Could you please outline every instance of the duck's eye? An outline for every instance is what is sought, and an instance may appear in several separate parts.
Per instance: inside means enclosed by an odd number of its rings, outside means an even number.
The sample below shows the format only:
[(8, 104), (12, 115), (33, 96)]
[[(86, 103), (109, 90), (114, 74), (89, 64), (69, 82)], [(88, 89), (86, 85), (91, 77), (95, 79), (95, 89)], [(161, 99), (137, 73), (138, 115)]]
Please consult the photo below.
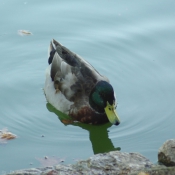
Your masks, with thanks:
[(111, 111), (111, 108), (108, 109)]
[(104, 93), (100, 93), (100, 95), (103, 99), (104, 96)]

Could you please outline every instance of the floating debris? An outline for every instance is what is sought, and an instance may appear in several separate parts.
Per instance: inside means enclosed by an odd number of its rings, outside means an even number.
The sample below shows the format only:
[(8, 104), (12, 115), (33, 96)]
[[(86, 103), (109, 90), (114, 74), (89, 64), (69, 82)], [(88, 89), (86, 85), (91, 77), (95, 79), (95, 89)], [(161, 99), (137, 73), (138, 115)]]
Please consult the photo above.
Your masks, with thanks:
[(2, 130), (0, 130), (0, 143), (6, 143), (6, 140), (16, 139), (14, 138), (18, 137), (14, 134), (10, 132), (9, 132), (7, 128), (6, 128)]
[(60, 162), (61, 163), (65, 162), (65, 160), (61, 159)]
[(28, 35), (32, 35), (32, 33), (30, 31), (26, 30), (18, 30), (18, 34), (22, 36)]

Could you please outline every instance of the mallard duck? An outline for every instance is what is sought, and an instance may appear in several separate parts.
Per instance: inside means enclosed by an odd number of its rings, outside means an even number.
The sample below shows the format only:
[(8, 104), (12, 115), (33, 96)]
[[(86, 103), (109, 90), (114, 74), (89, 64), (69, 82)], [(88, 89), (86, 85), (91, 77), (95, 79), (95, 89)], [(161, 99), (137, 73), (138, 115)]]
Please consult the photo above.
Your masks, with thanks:
[(53, 39), (50, 44), (49, 49), (49, 56), (48, 61), (49, 65), (46, 71), (46, 77), (44, 90), (47, 101), (58, 110), (66, 114), (71, 117), (74, 121), (78, 121), (83, 123), (94, 124), (100, 124), (110, 122), (113, 124), (117, 125), (121, 124), (116, 110), (116, 102), (113, 88), (106, 77), (101, 75), (95, 68), (82, 58), (65, 47), (55, 40)]

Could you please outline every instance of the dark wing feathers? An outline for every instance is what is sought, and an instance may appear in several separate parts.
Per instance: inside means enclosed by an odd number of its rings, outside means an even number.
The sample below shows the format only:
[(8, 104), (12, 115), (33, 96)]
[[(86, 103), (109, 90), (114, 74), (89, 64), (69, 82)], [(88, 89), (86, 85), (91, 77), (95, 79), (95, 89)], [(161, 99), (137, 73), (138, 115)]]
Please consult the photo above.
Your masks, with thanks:
[(78, 63), (78, 59), (76, 59), (76, 54), (75, 54), (65, 47), (60, 44), (60, 43), (55, 40), (53, 40), (54, 46), (55, 44), (56, 50), (57, 52), (64, 61), (70, 65), (74, 67), (76, 67), (74, 66), (78, 67), (81, 65)]
[(108, 81), (108, 79), (100, 75), (89, 63), (84, 60), (79, 56), (60, 44), (60, 43), (55, 40), (53, 40), (53, 44), (55, 45), (56, 51), (52, 61), (51, 72), (51, 77), (54, 82), (55, 86), (59, 88), (59, 89), (65, 96), (68, 100), (75, 101), (83, 96), (88, 96), (92, 89), (98, 81), (102, 80), (107, 81)]
[(51, 74), (50, 74), (53, 82), (54, 80), (54, 78), (56, 74), (57, 73), (61, 75), (61, 69), (59, 68), (61, 63), (61, 59), (59, 59), (59, 55), (56, 53), (58, 52), (56, 52), (53, 57), (54, 57), (52, 60), (51, 70)]

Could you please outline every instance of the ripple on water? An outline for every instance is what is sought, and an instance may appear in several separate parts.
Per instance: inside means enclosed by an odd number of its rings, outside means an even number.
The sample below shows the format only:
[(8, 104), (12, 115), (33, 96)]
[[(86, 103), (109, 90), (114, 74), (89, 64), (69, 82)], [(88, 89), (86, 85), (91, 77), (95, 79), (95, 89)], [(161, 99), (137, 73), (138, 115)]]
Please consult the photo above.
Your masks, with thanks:
[[(86, 1), (86, 3), (81, 1), (68, 3), (65, 1), (57, 1), (40, 3), (39, 1), (25, 4), (19, 1), (18, 3), (10, 1), (3, 4), (1, 11), (2, 14), (0, 18), (2, 24), (0, 30), (1, 44), (0, 85), (0, 117), (1, 119), (0, 128), (6, 127), (12, 132), (19, 136), (17, 139), (11, 141), (3, 147), (2, 156), (4, 161), (0, 163), (0, 167), (7, 171), (24, 168), (31, 167), (30, 162), (33, 162), (33, 167), (39, 166), (39, 162), (35, 159), (47, 156), (67, 157), (66, 162), (71, 163), (72, 158), (77, 159), (87, 158), (93, 154), (118, 149), (120, 146), (122, 151), (132, 152), (136, 151), (142, 153), (147, 157), (156, 162), (156, 156), (158, 148), (167, 139), (173, 138), (174, 122), (174, 95), (175, 80), (174, 73), (175, 67), (174, 60), (175, 30), (173, 1), (166, 2), (162, 1), (156, 2), (149, 1), (137, 2), (137, 0), (130, 2), (120, 2), (112, 0), (110, 1)], [(70, 125), (65, 125), (61, 123), (56, 114), (49, 111), (46, 106), (46, 101), (42, 89), (44, 85), (44, 74), (47, 63), (47, 51), (49, 43), (52, 38), (54, 38), (70, 49), (84, 58), (90, 63), (103, 75), (108, 77), (115, 90), (118, 102), (117, 110), (121, 120), (121, 124), (117, 127), (108, 125), (98, 126), (91, 126), (82, 124)], [(16, 31), (21, 28), (30, 30), (34, 34), (27, 37), (20, 37)]]

